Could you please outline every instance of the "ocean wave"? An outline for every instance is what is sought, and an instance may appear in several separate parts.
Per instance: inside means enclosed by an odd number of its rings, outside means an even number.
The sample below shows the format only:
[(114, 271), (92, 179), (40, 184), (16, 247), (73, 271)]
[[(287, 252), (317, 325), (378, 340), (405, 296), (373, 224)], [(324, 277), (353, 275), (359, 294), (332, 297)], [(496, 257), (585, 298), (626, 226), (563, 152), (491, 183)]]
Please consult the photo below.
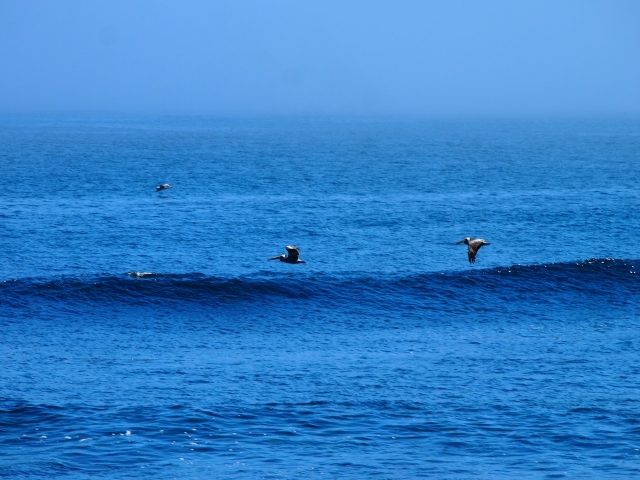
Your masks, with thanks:
[(378, 276), (353, 274), (341, 276), (298, 274), (267, 274), (228, 278), (204, 275), (200, 273), (180, 274), (145, 272), (131, 272), (127, 274), (5, 280), (0, 285), (0, 302), (14, 307), (23, 306), (37, 300), (55, 302), (90, 304), (111, 303), (144, 304), (170, 301), (220, 304), (240, 302), (275, 302), (299, 300), (321, 301), (325, 304), (365, 301), (374, 302), (388, 302), (395, 298), (464, 298), (475, 301), (485, 295), (498, 295), (515, 299), (539, 295), (565, 294), (569, 291), (599, 295), (637, 293), (640, 282), (640, 261), (603, 258), (582, 261), (533, 265), (521, 265), (453, 272), (435, 272), (405, 276), (383, 275)]

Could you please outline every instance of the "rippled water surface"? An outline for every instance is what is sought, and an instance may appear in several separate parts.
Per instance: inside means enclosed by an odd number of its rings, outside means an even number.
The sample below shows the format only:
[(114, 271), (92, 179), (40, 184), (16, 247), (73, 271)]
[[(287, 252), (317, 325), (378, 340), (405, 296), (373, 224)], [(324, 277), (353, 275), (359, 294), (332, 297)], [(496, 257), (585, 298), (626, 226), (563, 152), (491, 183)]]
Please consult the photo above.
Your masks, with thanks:
[[(408, 121), (361, 119), (0, 118), (0, 129), (0, 476), (8, 478), (446, 478), (640, 478), (640, 258), (636, 239), (640, 225), (640, 121)], [(480, 250), (475, 266), (466, 262), (466, 246), (452, 245), (465, 236), (481, 236), (492, 244)], [(292, 243), (300, 247), (304, 266), (266, 261)], [(155, 185), (167, 182), (175, 188), (156, 194)]]

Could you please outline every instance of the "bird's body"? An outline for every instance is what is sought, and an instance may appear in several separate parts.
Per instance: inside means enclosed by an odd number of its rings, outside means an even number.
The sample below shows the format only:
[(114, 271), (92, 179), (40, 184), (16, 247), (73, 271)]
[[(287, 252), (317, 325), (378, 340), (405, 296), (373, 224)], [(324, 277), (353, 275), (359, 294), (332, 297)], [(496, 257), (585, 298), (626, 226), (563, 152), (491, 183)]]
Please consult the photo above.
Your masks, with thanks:
[(163, 184), (156, 186), (156, 191), (158, 191), (158, 192), (166, 189), (173, 188), (170, 184)]
[(283, 254), (275, 257), (269, 258), (269, 260), (280, 260), (281, 262), (293, 264), (306, 263), (305, 261), (299, 259), (299, 255), (300, 253), (298, 248), (294, 246), (286, 246), (287, 254)]
[(475, 263), (476, 256), (479, 250), (482, 246), (491, 245), (483, 239), (478, 238), (474, 239), (470, 237), (466, 237), (466, 238), (456, 243), (456, 245), (463, 243), (468, 245), (468, 259), (470, 264)]

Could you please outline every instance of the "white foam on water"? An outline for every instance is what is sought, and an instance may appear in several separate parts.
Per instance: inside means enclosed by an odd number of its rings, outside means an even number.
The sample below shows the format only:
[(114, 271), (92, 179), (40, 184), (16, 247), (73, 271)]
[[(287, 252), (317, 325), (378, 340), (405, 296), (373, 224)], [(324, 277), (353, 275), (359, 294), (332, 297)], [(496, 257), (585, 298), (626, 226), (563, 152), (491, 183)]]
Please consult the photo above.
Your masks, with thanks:
[(145, 278), (152, 277), (156, 275), (156, 273), (152, 272), (128, 272), (127, 275), (134, 278)]

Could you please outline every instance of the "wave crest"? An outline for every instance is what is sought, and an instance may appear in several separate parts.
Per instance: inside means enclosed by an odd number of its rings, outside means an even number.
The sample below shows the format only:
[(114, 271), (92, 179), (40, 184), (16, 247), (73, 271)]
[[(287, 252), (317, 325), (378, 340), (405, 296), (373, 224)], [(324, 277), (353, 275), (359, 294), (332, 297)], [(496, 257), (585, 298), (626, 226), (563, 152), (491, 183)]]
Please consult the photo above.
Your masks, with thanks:
[(410, 299), (435, 297), (456, 298), (461, 296), (476, 300), (484, 295), (501, 295), (514, 298), (535, 295), (549, 295), (570, 290), (584, 294), (631, 293), (638, 292), (640, 260), (596, 259), (582, 261), (533, 265), (521, 265), (454, 272), (435, 272), (406, 276), (365, 276), (351, 275), (340, 277), (304, 274), (288, 275), (263, 275), (223, 278), (196, 273), (188, 274), (162, 274), (151, 272), (132, 272), (119, 276), (61, 277), (50, 279), (39, 278), (10, 280), (0, 283), (0, 302), (6, 305), (21, 306), (35, 300), (72, 303), (111, 303), (144, 304), (170, 301), (181, 302), (203, 302), (214, 305), (242, 301), (271, 303), (284, 299), (318, 301), (324, 304), (365, 301), (374, 302), (388, 302), (392, 299)]

